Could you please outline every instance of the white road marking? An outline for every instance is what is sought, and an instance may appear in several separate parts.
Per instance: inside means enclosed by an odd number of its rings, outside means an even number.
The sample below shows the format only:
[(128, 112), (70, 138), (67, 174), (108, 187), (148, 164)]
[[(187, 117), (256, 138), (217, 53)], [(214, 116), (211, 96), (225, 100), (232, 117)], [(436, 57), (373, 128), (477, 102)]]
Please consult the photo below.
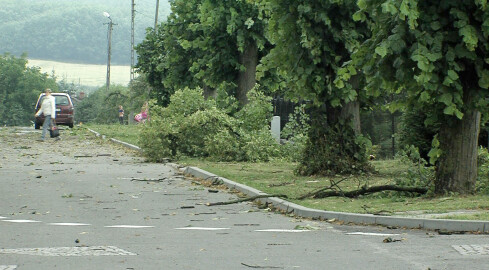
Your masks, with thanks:
[(49, 223), (49, 225), (60, 226), (89, 226), (92, 224), (76, 223)]
[(17, 265), (0, 265), (0, 270), (13, 270), (17, 269)]
[(128, 255), (133, 256), (137, 254), (118, 248), (114, 246), (94, 246), (90, 247), (66, 247), (44, 248), (28, 248), (6, 249), (0, 249), (0, 254), (17, 254), (24, 255), (47, 256), (119, 256)]
[(141, 228), (154, 228), (154, 226), (148, 226), (132, 225), (114, 225), (112, 226), (105, 226), (103, 227), (110, 228), (132, 228), (136, 229)]
[(228, 230), (231, 228), (220, 228), (204, 227), (183, 227), (181, 228), (176, 228), (174, 229), (181, 230), (205, 230), (209, 231), (224, 230)]
[[(0, 216), (0, 219), (7, 219), (7, 217)], [(1, 268), (0, 267), (0, 269), (1, 269)]]
[(489, 255), (489, 245), (452, 245), (452, 247), (462, 255)]
[(376, 233), (360, 232), (354, 232), (350, 233), (345, 233), (348, 235), (358, 235), (375, 236), (396, 236), (400, 234), (394, 234), (380, 233)]
[(5, 222), (18, 223), (38, 223), (42, 221), (28, 220), (1, 220)]
[(292, 233), (307, 232), (311, 230), (303, 230), (287, 229), (265, 229), (261, 230), (255, 230), (255, 232), (290, 232)]

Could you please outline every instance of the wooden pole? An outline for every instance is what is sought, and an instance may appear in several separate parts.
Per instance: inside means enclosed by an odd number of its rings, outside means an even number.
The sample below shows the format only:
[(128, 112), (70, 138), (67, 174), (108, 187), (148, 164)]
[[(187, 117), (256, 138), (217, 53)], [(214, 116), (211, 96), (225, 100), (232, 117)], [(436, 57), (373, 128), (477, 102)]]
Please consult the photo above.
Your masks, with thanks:
[(157, 31), (158, 18), (159, 4), (159, 0), (157, 0), (156, 5), (155, 20), (154, 30)]

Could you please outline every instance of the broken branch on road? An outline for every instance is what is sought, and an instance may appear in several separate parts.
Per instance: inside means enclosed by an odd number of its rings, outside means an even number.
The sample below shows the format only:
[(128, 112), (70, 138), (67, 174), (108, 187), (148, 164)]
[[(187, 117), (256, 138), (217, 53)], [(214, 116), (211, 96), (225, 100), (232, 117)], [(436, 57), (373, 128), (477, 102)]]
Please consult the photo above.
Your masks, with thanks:
[(243, 263), (241, 263), (242, 265), (250, 268), (261, 269), (284, 269), (283, 267), (271, 266), (262, 266), (254, 265), (250, 265)]
[(135, 178), (131, 178), (131, 181), (135, 181), (152, 182), (160, 182), (164, 181), (168, 179), (167, 177), (162, 177), (164, 178), (151, 179), (147, 179)]

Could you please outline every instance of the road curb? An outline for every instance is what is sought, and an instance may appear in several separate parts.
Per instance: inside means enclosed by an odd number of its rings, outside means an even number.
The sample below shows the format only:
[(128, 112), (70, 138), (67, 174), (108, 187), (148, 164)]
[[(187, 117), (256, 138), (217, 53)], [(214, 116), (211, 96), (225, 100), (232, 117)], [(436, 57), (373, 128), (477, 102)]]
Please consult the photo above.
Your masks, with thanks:
[[(279, 198), (270, 197), (255, 199), (263, 203), (268, 203), (273, 205), (273, 207), (282, 211), (306, 218), (326, 220), (334, 220), (349, 223), (371, 225), (378, 225), (394, 227), (417, 229), (438, 230), (445, 230), (451, 232), (474, 232), (489, 233), (489, 221), (471, 221), (459, 220), (437, 219), (411, 218), (404, 217), (382, 216), (370, 214), (363, 214), (327, 211), (308, 208)], [(229, 188), (243, 193), (249, 196), (266, 195), (268, 194), (261, 191), (216, 175), (196, 167), (181, 167), (175, 164), (170, 164), (183, 173), (196, 178), (211, 180), (209, 179), (220, 181)]]
[[(451, 232), (472, 232), (489, 233), (489, 221), (482, 221), (437, 219), (415, 218), (387, 216), (382, 216), (370, 214), (362, 214), (341, 212), (327, 211), (308, 208), (279, 198), (271, 197), (266, 198), (255, 199), (264, 204), (266, 203), (271, 204), (274, 208), (300, 217), (324, 220), (333, 220), (348, 223), (371, 225), (377, 225), (404, 228), (434, 230), (443, 230)], [(236, 190), (249, 196), (268, 195), (268, 194), (256, 189), (230, 180), (219, 176), (196, 167), (183, 167), (173, 163), (166, 163), (184, 174), (197, 178), (208, 180), (215, 180), (220, 181), (230, 189)], [(134, 150), (142, 151), (140, 147), (111, 138), (111, 141)], [(86, 128), (97, 136), (105, 139), (105, 136), (89, 128)]]

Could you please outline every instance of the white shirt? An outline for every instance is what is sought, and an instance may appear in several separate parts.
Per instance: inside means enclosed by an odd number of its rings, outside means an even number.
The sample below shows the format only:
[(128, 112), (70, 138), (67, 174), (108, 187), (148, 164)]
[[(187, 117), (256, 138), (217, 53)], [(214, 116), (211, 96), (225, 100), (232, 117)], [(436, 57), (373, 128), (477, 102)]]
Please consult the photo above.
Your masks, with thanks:
[(44, 116), (50, 115), (52, 119), (55, 119), (56, 113), (56, 109), (55, 100), (54, 96), (50, 95), (48, 96), (44, 96), (41, 106), (41, 107), (39, 110), (36, 114), (36, 116), (39, 116), (41, 113), (45, 115)]

